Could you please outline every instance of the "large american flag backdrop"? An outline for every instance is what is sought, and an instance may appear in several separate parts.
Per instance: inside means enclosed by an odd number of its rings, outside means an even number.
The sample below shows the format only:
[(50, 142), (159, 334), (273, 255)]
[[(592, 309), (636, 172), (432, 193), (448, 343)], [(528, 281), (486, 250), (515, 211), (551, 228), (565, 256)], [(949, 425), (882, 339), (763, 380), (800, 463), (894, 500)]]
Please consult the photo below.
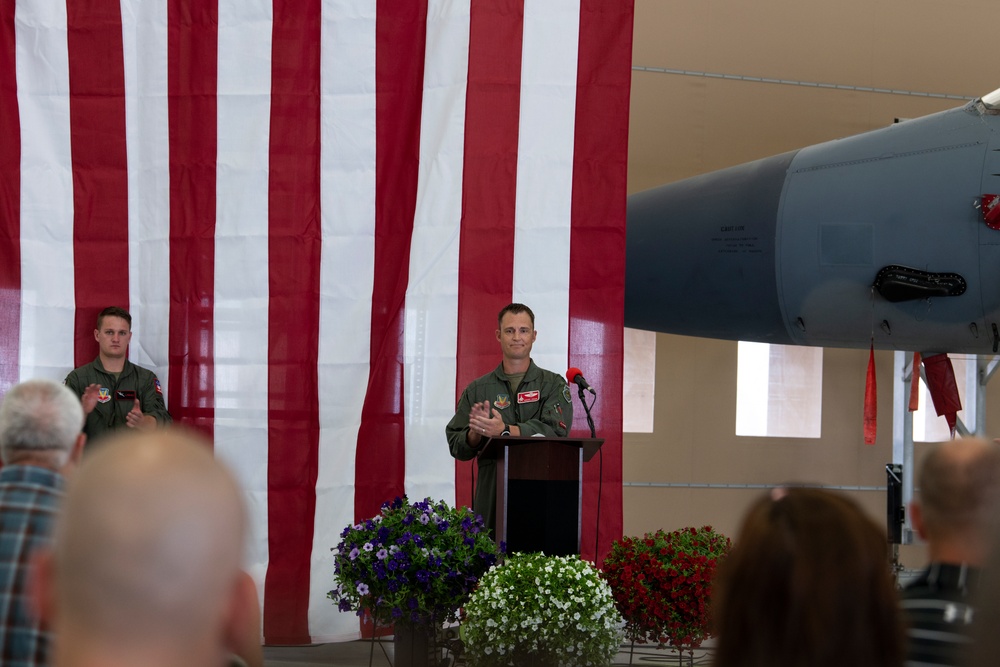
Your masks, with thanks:
[[(262, 593), (264, 641), (275, 644), (333, 641), (357, 637), (358, 618), (338, 612), (325, 596), (333, 584), (331, 551), (345, 525), (376, 514), (383, 501), (404, 493), (471, 504), (471, 466), (450, 459), (443, 432), (463, 386), (498, 363), (495, 313), (510, 300), (528, 303), (537, 314), (534, 360), (553, 371), (578, 366), (601, 393), (593, 412), (604, 453), (586, 466), (583, 549), (590, 559), (621, 534), (621, 390), (627, 130), (633, 8), (626, 0), (0, 0), (0, 392), (31, 376), (58, 379), (97, 354), (92, 334), (99, 309), (117, 303), (134, 314), (131, 359), (158, 372), (174, 419), (205, 431), (245, 485), (253, 526), (247, 561)], [(576, 393), (575, 435), (590, 435)]]

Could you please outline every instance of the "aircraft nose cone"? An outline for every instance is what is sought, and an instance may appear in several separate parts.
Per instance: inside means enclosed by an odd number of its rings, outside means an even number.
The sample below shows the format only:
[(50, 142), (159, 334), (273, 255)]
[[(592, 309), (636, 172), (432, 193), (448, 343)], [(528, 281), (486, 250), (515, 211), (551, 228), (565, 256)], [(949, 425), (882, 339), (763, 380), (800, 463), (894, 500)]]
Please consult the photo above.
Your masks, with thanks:
[(625, 326), (704, 337), (729, 338), (787, 344), (791, 342), (779, 308), (775, 261), (776, 227), (782, 187), (794, 153), (788, 153), (666, 185), (628, 197), (625, 298)]

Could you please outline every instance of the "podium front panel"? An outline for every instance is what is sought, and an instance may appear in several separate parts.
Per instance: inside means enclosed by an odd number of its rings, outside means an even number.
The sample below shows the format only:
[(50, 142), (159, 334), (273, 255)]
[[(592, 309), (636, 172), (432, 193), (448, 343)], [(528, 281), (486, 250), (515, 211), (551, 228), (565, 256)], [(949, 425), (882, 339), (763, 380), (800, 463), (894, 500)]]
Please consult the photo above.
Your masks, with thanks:
[(560, 480), (515, 480), (508, 480), (505, 531), (505, 540), (508, 552), (541, 552), (554, 556), (577, 555), (580, 551), (580, 510), (579, 485), (576, 481)]
[(580, 528), (582, 501), (582, 449), (578, 446), (540, 441), (504, 447), (503, 456), (497, 458), (497, 535), (506, 543), (508, 552), (543, 552), (547, 555), (574, 555), (580, 552)]

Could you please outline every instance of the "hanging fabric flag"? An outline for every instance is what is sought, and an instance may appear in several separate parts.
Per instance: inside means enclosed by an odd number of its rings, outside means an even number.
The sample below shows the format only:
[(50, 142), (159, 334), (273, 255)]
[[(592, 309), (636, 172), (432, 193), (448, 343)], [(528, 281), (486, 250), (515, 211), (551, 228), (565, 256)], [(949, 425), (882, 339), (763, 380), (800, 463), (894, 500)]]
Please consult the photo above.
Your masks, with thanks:
[[(143, 0), (0, 2), (0, 397), (14, 382), (39, 376), (61, 381), (71, 369), (95, 358), (95, 316), (108, 304), (126, 307), (134, 318), (131, 360), (156, 372), (173, 419), (213, 438), (215, 456), (230, 465), (247, 494), (250, 533), (244, 561), (261, 594), (265, 643), (278, 646), (355, 640), (359, 619), (332, 604), (333, 554), (343, 528), (376, 515), (382, 502), (400, 495), (471, 505), (470, 464), (452, 459), (443, 432), (464, 386), (497, 364), (496, 313), (513, 300), (531, 305), (544, 333), (531, 353), (542, 368), (580, 366), (606, 396), (621, 396), (628, 129), (634, 0)], [(623, 529), (621, 400), (598, 402), (594, 417), (603, 439), (601, 463), (583, 466), (581, 557), (599, 562)], [(590, 433), (580, 418), (572, 434)]]
[(911, 369), (910, 392), (908, 411), (913, 412), (919, 410), (919, 387), (921, 356), (919, 352), (914, 352)]
[(870, 348), (870, 353), (867, 372), (864, 403), (864, 415), (863, 419), (864, 435), (864, 442), (868, 445), (875, 445), (877, 426), (877, 387), (875, 371), (874, 352), (873, 342)]
[(952, 437), (954, 437), (957, 423), (957, 412), (961, 410), (962, 406), (952, 363), (946, 353), (941, 353), (924, 357), (923, 361), (927, 386), (937, 415), (946, 417)]

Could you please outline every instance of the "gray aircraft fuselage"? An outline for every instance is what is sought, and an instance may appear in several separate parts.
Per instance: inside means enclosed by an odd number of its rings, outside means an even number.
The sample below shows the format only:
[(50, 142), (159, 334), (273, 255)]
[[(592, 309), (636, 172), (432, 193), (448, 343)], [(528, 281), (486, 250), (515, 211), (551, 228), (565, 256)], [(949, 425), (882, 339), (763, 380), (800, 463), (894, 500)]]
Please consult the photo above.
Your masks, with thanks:
[(831, 347), (868, 347), (873, 335), (875, 347), (886, 349), (983, 353), (996, 351), (1000, 336), (1000, 233), (984, 222), (983, 195), (1000, 193), (1000, 91), (958, 108), (666, 185), (628, 197), (625, 322), (628, 327), (703, 337)]

